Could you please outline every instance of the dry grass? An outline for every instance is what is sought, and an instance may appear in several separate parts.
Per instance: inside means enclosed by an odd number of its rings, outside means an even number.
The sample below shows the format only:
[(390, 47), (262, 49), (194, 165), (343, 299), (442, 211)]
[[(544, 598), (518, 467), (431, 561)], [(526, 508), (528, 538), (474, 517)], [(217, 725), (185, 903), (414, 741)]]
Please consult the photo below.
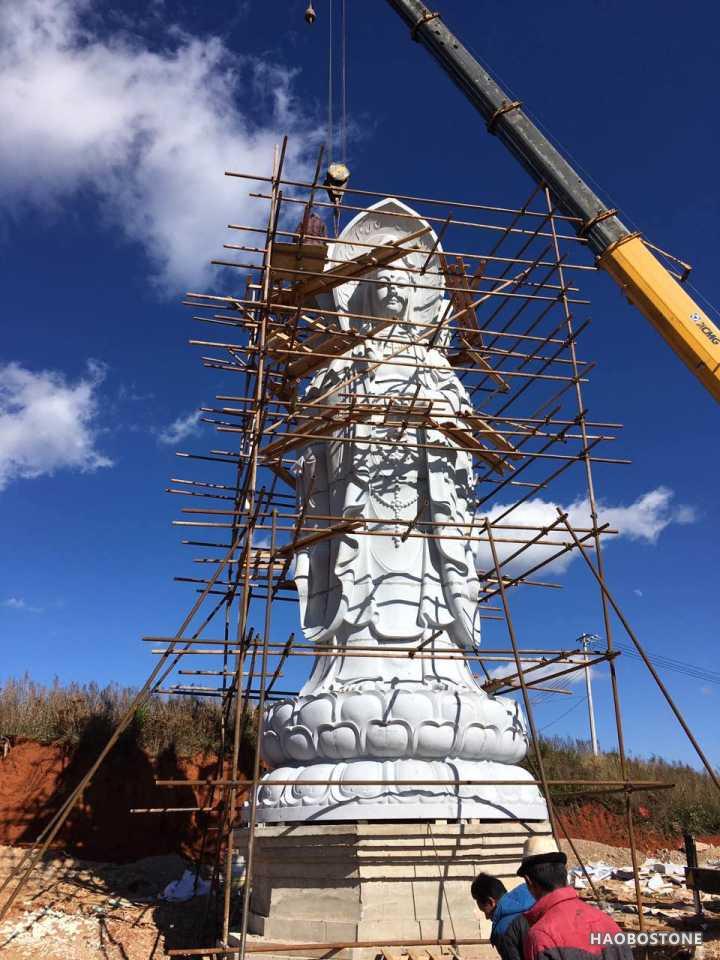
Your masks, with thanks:
[[(135, 693), (134, 689), (111, 685), (102, 688), (95, 684), (70, 684), (62, 687), (57, 681), (49, 687), (38, 684), (26, 676), (20, 680), (9, 679), (0, 689), (0, 736), (46, 743), (60, 742), (72, 745), (79, 743), (91, 727), (99, 732), (107, 731), (108, 736), (131, 704)], [(131, 726), (131, 735), (152, 757), (171, 747), (179, 757), (217, 752), (220, 741), (221, 712), (217, 704), (188, 696), (179, 696), (168, 699), (154, 696), (136, 711)], [(246, 733), (250, 733), (251, 718), (248, 718)]]

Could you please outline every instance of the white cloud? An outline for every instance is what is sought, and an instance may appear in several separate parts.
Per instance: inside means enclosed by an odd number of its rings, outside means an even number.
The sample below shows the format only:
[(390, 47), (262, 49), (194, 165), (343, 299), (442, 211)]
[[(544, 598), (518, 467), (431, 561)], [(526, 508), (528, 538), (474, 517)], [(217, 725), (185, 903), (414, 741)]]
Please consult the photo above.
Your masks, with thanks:
[(42, 608), (37, 607), (30, 605), (22, 598), (11, 596), (0, 603), (0, 607), (31, 613), (41, 613), (43, 612)]
[[(565, 660), (545, 665), (539, 666), (537, 660), (520, 660), (526, 681), (534, 683), (543, 678), (553, 677), (575, 664), (584, 662), (584, 657), (570, 657)], [(512, 682), (516, 683), (517, 666), (513, 661), (488, 670), (490, 679), (514, 678)], [(567, 687), (584, 680), (584, 671), (579, 669), (549, 682), (550, 687), (555, 689)], [(590, 667), (590, 674), (594, 677), (594, 668)]]
[(89, 363), (87, 376), (71, 383), (62, 373), (55, 371), (32, 372), (14, 362), (0, 367), (0, 490), (16, 478), (34, 478), (68, 468), (89, 472), (114, 465), (112, 461), (96, 449), (97, 388), (104, 378), (104, 369), (96, 363)]
[(675, 514), (674, 521), (680, 524), (691, 524), (697, 522), (698, 518), (698, 511), (693, 507), (689, 505), (678, 505), (675, 510)]
[[(599, 526), (609, 522), (610, 528), (618, 531), (618, 536), (655, 544), (663, 530), (672, 524), (686, 524), (696, 522), (696, 511), (692, 507), (673, 503), (674, 493), (668, 487), (660, 486), (637, 498), (634, 502), (626, 506), (611, 506), (598, 502), (598, 516)], [(502, 526), (511, 524), (535, 528), (548, 527), (558, 520), (558, 507), (568, 514), (569, 523), (575, 528), (590, 528), (592, 523), (587, 499), (579, 499), (566, 506), (539, 498), (534, 498), (518, 506), (499, 522)], [(503, 572), (512, 575), (520, 573), (551, 557), (562, 549), (562, 544), (573, 542), (561, 524), (534, 545), (503, 567)], [(575, 549), (559, 556), (542, 569), (542, 573), (562, 574), (579, 553)], [(478, 570), (484, 572), (493, 571), (492, 555), (488, 544), (484, 541), (477, 544), (476, 554)], [(521, 539), (532, 539), (537, 532), (506, 529), (501, 526), (492, 529), (496, 538)], [(501, 563), (519, 549), (521, 545), (497, 542), (498, 559)], [(496, 504), (486, 514), (491, 520), (504, 514), (510, 504)], [(604, 539), (606, 544), (615, 540), (615, 536)]]
[[(286, 132), (290, 134), (286, 172), (308, 175), (302, 152), (316, 147), (316, 134), (301, 119), (291, 91), (294, 71), (232, 53), (218, 37), (197, 39), (167, 24), (164, 36), (172, 46), (161, 51), (148, 49), (129, 33), (101, 36), (81, 23), (84, 14), (93, 13), (93, 0), (0, 0), (0, 192), (9, 210), (27, 201), (47, 210), (71, 199), (76, 190), (91, 188), (113, 228), (143, 245), (152, 263), (155, 278), (168, 293), (200, 284), (208, 277), (208, 259), (219, 254), (229, 220), (257, 225), (266, 213), (267, 204), (247, 198), (248, 182), (224, 177), (225, 169), (269, 173), (274, 146)], [(252, 102), (265, 122), (254, 122), (247, 107)]]
[(171, 445), (175, 444), (198, 432), (200, 425), (201, 411), (196, 411), (184, 416), (180, 416), (158, 433), (158, 439), (160, 443)]
[[(697, 518), (695, 509), (687, 505), (673, 505), (674, 492), (665, 486), (660, 486), (640, 497), (627, 507), (609, 507), (601, 504), (599, 509), (600, 523), (609, 522), (612, 528), (617, 528), (622, 535), (634, 540), (643, 540), (654, 545), (664, 529), (672, 524), (693, 524)], [(589, 516), (586, 502), (578, 506)]]

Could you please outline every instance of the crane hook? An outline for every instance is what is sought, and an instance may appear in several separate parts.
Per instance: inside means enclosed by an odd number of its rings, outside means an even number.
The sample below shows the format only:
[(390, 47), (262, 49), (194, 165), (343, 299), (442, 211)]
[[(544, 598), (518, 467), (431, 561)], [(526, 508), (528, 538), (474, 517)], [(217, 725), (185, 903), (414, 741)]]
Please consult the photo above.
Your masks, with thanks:
[(305, 11), (305, 20), (308, 25), (312, 25), (316, 18), (316, 13), (314, 9), (312, 4), (312, 0), (309, 0), (308, 5)]
[(350, 172), (347, 166), (342, 163), (331, 163), (327, 169), (326, 177), (323, 184), (326, 188), (327, 193), (331, 202), (338, 208), (350, 177)]

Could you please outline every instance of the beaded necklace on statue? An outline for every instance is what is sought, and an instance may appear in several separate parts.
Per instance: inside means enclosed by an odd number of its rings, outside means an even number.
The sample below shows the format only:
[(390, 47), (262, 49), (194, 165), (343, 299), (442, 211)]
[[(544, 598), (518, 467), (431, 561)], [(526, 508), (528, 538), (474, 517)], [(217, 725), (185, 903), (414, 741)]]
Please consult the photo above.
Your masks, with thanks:
[[(416, 505), (419, 500), (419, 494), (416, 489), (409, 497), (401, 498), (400, 494), (401, 478), (399, 472), (395, 472), (391, 477), (385, 476), (385, 482), (379, 483), (373, 480), (373, 476), (380, 472), (382, 467), (392, 466), (393, 462), (401, 463), (407, 452), (394, 447), (389, 454), (388, 448), (377, 445), (371, 445), (369, 458), (371, 467), (369, 482), (369, 491), (371, 498), (387, 510), (394, 521), (400, 520), (401, 512)], [(404, 524), (393, 523), (393, 529), (392, 542), (397, 550), (400, 546), (400, 536), (406, 528)], [(381, 494), (380, 489), (386, 491)]]

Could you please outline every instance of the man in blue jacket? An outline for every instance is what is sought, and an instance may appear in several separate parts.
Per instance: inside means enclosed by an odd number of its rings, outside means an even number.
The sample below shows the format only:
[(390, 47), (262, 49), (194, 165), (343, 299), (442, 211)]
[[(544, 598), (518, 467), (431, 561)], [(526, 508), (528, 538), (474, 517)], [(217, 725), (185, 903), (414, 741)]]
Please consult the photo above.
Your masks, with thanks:
[(491, 943), (498, 951), (503, 960), (523, 960), (523, 942), (529, 926), (523, 914), (534, 905), (535, 899), (524, 882), (508, 891), (503, 883), (496, 877), (482, 873), (476, 877), (471, 886), (471, 893), (479, 908), (486, 918), (492, 920)]

